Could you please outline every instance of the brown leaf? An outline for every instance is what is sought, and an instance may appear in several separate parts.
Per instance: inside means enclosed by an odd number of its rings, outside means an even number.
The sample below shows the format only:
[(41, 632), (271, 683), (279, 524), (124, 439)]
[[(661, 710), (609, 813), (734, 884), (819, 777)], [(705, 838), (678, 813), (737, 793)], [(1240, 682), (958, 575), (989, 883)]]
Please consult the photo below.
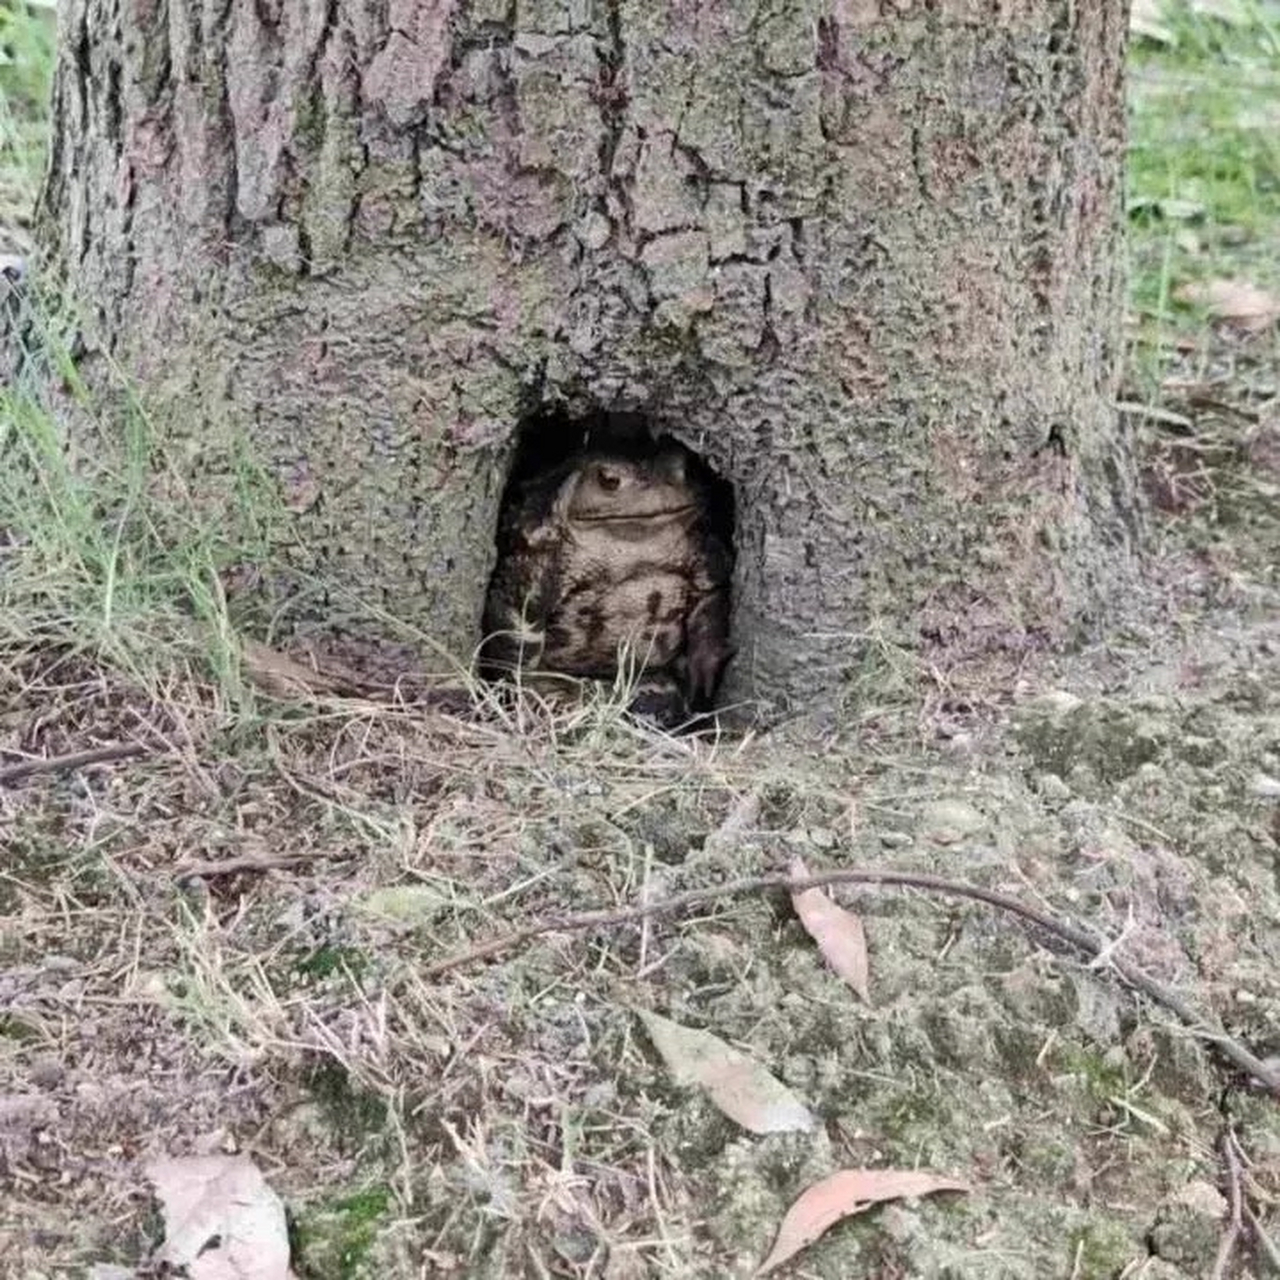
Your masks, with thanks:
[(1205, 308), (1212, 316), (1248, 333), (1259, 333), (1270, 327), (1280, 316), (1280, 297), (1244, 281), (1224, 279), (1187, 284), (1180, 287), (1173, 293), (1176, 300)]
[(836, 1172), (805, 1189), (787, 1211), (780, 1226), (772, 1250), (754, 1274), (762, 1277), (821, 1237), (830, 1227), (843, 1218), (865, 1211), (878, 1202), (892, 1199), (917, 1197), (939, 1191), (969, 1192), (970, 1187), (963, 1182), (926, 1172), (883, 1169), (850, 1169)]
[(154, 1261), (185, 1269), (192, 1280), (291, 1280), (288, 1237), (283, 1205), (247, 1156), (208, 1155), (204, 1156), (160, 1158), (149, 1163), (145, 1170), (161, 1202), (167, 1238)]
[(758, 1063), (708, 1032), (683, 1026), (652, 1012), (634, 1009), (677, 1083), (699, 1085), (723, 1113), (751, 1132), (764, 1133), (813, 1129), (815, 1119), (797, 1096)]
[[(855, 992), (865, 1003), (870, 1004), (868, 981), (869, 971), (865, 933), (860, 917), (835, 903), (822, 889), (812, 888), (792, 893), (792, 904), (801, 922), (831, 967)], [(807, 877), (809, 873), (803, 860), (798, 856), (790, 863), (790, 874), (797, 878)]]
[(250, 639), (243, 639), (241, 648), (245, 672), (252, 682), (274, 697), (283, 698), (294, 698), (308, 694), (333, 694), (342, 691), (344, 682), (320, 669), (302, 663), (285, 653)]

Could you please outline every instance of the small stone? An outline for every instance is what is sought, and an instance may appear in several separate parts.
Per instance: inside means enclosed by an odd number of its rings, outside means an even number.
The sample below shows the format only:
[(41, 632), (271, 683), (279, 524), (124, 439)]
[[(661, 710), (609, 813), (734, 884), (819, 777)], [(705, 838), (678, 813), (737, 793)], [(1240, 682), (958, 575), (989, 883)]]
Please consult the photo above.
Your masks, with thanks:
[(1063, 690), (1051, 690), (1037, 697), (1028, 704), (1028, 709), (1057, 717), (1066, 716), (1081, 706), (1081, 699)]
[(1252, 790), (1254, 795), (1261, 798), (1273, 799), (1280, 798), (1280, 779), (1261, 773), (1257, 773), (1252, 782)]
[(811, 827), (807, 833), (809, 844), (818, 849), (832, 849), (837, 843), (837, 836), (831, 829), (822, 827)]
[(594, 210), (580, 221), (575, 232), (579, 241), (586, 249), (594, 251), (601, 249), (607, 244), (612, 233), (612, 224), (607, 216)]
[(1179, 1203), (1197, 1212), (1216, 1218), (1224, 1217), (1228, 1208), (1226, 1198), (1211, 1184), (1203, 1180), (1192, 1180), (1178, 1194), (1176, 1198)]
[(975, 807), (962, 800), (945, 799), (933, 802), (926, 806), (921, 816), (921, 832), (929, 839), (938, 844), (946, 845), (955, 843), (984, 829), (986, 825), (986, 819)]
[(898, 831), (886, 831), (879, 834), (880, 843), (885, 847), (892, 849), (909, 847), (913, 842), (913, 838), (909, 833)]
[(264, 228), (261, 238), (263, 256), (275, 266), (285, 271), (296, 274), (301, 270), (302, 260), (300, 241), (297, 228), (287, 224), (275, 224)]
[(1065, 801), (1071, 798), (1072, 792), (1067, 783), (1057, 773), (1043, 773), (1037, 780), (1037, 790), (1042, 797), (1049, 801)]

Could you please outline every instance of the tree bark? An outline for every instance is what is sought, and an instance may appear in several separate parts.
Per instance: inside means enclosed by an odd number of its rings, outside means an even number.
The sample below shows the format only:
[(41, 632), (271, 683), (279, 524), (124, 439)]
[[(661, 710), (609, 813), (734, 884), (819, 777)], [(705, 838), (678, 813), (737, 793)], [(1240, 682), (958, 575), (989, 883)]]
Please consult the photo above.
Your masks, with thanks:
[(41, 208), (44, 234), (87, 307), (94, 339), (135, 375), (211, 493), (232, 474), (236, 441), (245, 437), (294, 501), (292, 540), (317, 574), (383, 604), (465, 658), (476, 643), (498, 509), (521, 423), (548, 409), (639, 411), (698, 451), (735, 488), (736, 548), (730, 693), (801, 703), (835, 697), (870, 633), (981, 645), (1061, 639), (1094, 620), (1128, 572), (1134, 500), (1129, 450), (1111, 406), (1118, 363), (1125, 0), (719, 0), (65, 0), (61, 21), (52, 156)]

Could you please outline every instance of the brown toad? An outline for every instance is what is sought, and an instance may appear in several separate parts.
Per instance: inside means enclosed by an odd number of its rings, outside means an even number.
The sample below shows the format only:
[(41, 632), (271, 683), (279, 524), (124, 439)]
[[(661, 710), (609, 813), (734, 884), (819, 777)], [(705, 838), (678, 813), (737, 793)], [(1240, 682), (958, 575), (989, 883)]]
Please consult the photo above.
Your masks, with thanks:
[(644, 674), (645, 681), (632, 707), (670, 724), (709, 706), (731, 650), (728, 640), (730, 558), (710, 521), (707, 490), (684, 447), (671, 443), (648, 450), (585, 451), (521, 484), (508, 500), (499, 531), (497, 564), (486, 601), (482, 663), (488, 675), (535, 671), (611, 680), (621, 669)]

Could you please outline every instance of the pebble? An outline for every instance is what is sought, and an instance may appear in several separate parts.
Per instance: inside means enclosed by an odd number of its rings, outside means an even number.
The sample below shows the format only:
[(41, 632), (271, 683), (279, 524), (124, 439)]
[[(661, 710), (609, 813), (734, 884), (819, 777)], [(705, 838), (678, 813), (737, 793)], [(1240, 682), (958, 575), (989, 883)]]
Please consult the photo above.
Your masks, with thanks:
[(967, 802), (956, 799), (944, 799), (927, 804), (921, 815), (921, 833), (937, 844), (951, 844), (984, 829), (987, 823), (981, 812)]
[(1194, 1211), (1216, 1219), (1224, 1216), (1228, 1207), (1225, 1199), (1215, 1187), (1203, 1180), (1195, 1180), (1186, 1184), (1176, 1196), (1178, 1202)]
[(1050, 690), (1031, 700), (1027, 705), (1028, 709), (1053, 716), (1067, 716), (1083, 704), (1081, 699), (1063, 690)]
[(1263, 798), (1280, 798), (1280, 779), (1259, 772), (1253, 779), (1252, 788), (1254, 795)]
[(1071, 787), (1056, 773), (1049, 772), (1040, 775), (1037, 781), (1037, 789), (1042, 797), (1049, 801), (1066, 801), (1072, 796)]
[(597, 211), (593, 211), (580, 221), (575, 230), (577, 237), (582, 245), (589, 250), (599, 250), (607, 244), (612, 232), (612, 226), (608, 217)]

